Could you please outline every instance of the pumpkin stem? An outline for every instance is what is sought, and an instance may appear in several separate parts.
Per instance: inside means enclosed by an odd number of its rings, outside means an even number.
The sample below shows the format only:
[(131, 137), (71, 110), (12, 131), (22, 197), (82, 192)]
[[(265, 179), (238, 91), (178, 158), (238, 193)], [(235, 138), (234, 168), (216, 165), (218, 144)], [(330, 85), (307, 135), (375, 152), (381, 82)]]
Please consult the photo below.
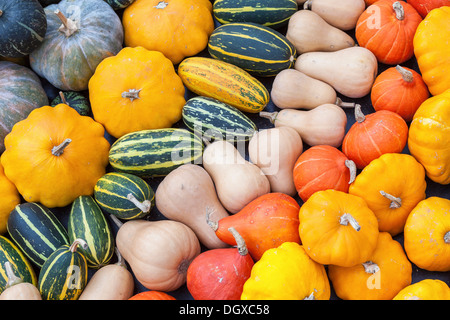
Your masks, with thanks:
[(132, 103), (135, 99), (139, 99), (139, 91), (140, 93), (141, 89), (131, 89), (128, 91), (126, 91), (121, 94), (122, 98), (127, 98), (131, 100)]
[(405, 16), (404, 11), (404, 9), (400, 2), (401, 1), (397, 1), (393, 3), (393, 8), (395, 12), (397, 20), (404, 20)]
[(314, 292), (313, 292), (308, 296), (303, 299), (304, 300), (315, 300)]
[(57, 16), (58, 16), (62, 23), (62, 24), (58, 30), (63, 33), (67, 37), (69, 37), (79, 30), (76, 24), (73, 20), (66, 18), (62, 12), (58, 9), (54, 12)]
[(362, 111), (361, 109), (361, 105), (359, 104), (355, 104), (355, 118), (358, 123), (361, 123), (365, 121), (365, 116)]
[(375, 263), (371, 261), (369, 261), (362, 263), (362, 264), (364, 268), (366, 273), (374, 274), (375, 273), (379, 271), (381, 271), (380, 270), (379, 266)]
[(413, 73), (410, 71), (406, 69), (399, 65), (398, 66), (397, 64), (396, 69), (401, 75), (404, 81), (410, 83), (414, 80)]
[(169, 2), (161, 1), (155, 6), (153, 7), (159, 9), (165, 9), (163, 8), (167, 7), (168, 3)]
[(359, 231), (361, 228), (357, 221), (356, 220), (352, 215), (348, 213), (344, 213), (340, 218), (340, 224), (343, 225), (347, 226), (350, 222), (350, 224), (356, 231)]
[(345, 165), (349, 170), (350, 171), (350, 175), (349, 184), (353, 183), (355, 181), (357, 172), (357, 168), (355, 162), (351, 160), (345, 160)]
[(67, 101), (63, 92), (61, 91), (60, 90), (59, 95), (63, 104), (69, 105), (67, 102)]
[(151, 207), (151, 203), (149, 200), (145, 200), (142, 202), (139, 201), (135, 196), (130, 193), (128, 194), (127, 195), (127, 199), (132, 202), (135, 206), (141, 210), (142, 212), (147, 213), (150, 211)]
[(278, 114), (278, 112), (266, 112), (262, 111), (258, 114), (263, 118), (269, 119), (272, 124), (274, 124), (275, 121)]
[(229, 227), (228, 230), (233, 236), (236, 241), (237, 247), (240, 255), (244, 256), (248, 254), (248, 249), (246, 245), (245, 241), (243, 238), (237, 231), (234, 227)]
[(79, 245), (80, 247), (81, 245), (82, 249), (87, 250), (88, 248), (88, 244), (83, 240), (84, 239), (78, 238), (74, 240), (69, 249), (72, 252), (76, 252), (76, 251)]
[(111, 220), (113, 220), (113, 221), (118, 228), (122, 227), (124, 223), (121, 221), (120, 220), (118, 217), (113, 214), (108, 215), (110, 216)]
[(338, 106), (342, 107), (343, 108), (353, 108), (355, 107), (355, 103), (351, 102), (344, 102), (338, 97), (336, 100), (335, 104)]
[(23, 279), (15, 275), (14, 271), (10, 262), (8, 261), (6, 261), (4, 265), (5, 267), (8, 280), (7, 285), (6, 283), (6, 288), (12, 287), (13, 286), (24, 282)]
[(211, 220), (211, 216), (214, 212), (215, 211), (208, 207), (206, 209), (206, 220), (208, 225), (215, 231), (218, 229), (218, 223), (217, 221), (213, 221)]
[(126, 269), (127, 269), (127, 266), (125, 260), (121, 254), (117, 247), (115, 247), (115, 251), (118, 261), (117, 260), (116, 265), (123, 267)]
[(390, 206), (391, 210), (392, 209), (400, 208), (402, 204), (401, 198), (399, 198), (385, 192), (386, 191), (381, 190), (380, 193), (383, 196), (391, 201)]
[(448, 244), (450, 244), (450, 231), (448, 231), (444, 236), (444, 242)]
[(303, 5), (303, 9), (306, 10), (311, 10), (312, 2), (312, 0), (307, 0)]
[(60, 145), (56, 146), (53, 147), (51, 153), (56, 156), (61, 156), (59, 155), (63, 154), (65, 148), (70, 144), (72, 140), (68, 138), (64, 140)]

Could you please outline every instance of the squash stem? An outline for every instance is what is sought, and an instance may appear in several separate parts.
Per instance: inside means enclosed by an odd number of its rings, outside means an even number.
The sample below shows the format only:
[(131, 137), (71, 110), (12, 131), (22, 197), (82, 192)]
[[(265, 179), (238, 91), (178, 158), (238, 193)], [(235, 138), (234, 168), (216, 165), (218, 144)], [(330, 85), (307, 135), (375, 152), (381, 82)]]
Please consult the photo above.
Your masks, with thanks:
[(8, 280), (7, 285), (6, 283), (6, 288), (12, 287), (13, 286), (24, 282), (23, 279), (15, 275), (14, 271), (10, 262), (8, 261), (6, 261), (4, 265), (5, 267)]
[(63, 104), (69, 105), (67, 102), (67, 101), (63, 92), (61, 91), (60, 90), (59, 95)]
[(214, 212), (215, 211), (208, 207), (206, 209), (206, 220), (208, 225), (215, 231), (218, 229), (218, 223), (217, 221), (213, 221), (211, 220), (211, 216)]
[(338, 106), (342, 107), (343, 108), (354, 108), (356, 104), (353, 102), (344, 102), (338, 97), (336, 100), (335, 104)]
[(150, 211), (151, 207), (151, 203), (149, 200), (145, 200), (142, 202), (139, 201), (133, 194), (129, 193), (128, 195), (127, 193), (127, 199), (130, 201), (138, 208), (144, 213), (148, 213)]
[(359, 104), (355, 104), (355, 120), (359, 123), (361, 123), (365, 121), (365, 116), (362, 111), (361, 109), (361, 105)]
[(355, 181), (357, 172), (357, 168), (355, 162), (351, 160), (345, 160), (345, 166), (349, 169), (350, 173), (349, 185)]
[(404, 81), (410, 83), (414, 80), (413, 73), (410, 71), (404, 68), (399, 65), (398, 64), (395, 68), (401, 75)]
[(399, 198), (385, 192), (386, 191), (381, 190), (380, 193), (380, 194), (386, 198), (391, 201), (390, 206), (391, 210), (392, 209), (400, 208), (402, 204), (402, 202), (401, 198)]
[(352, 215), (348, 213), (344, 213), (340, 218), (340, 224), (345, 226), (349, 224), (357, 231), (359, 231), (361, 228), (357, 221), (356, 220)]
[(369, 261), (362, 263), (362, 264), (366, 273), (374, 274), (375, 273), (379, 271), (381, 271), (380, 270), (379, 266), (375, 263), (371, 261)]
[(397, 1), (393, 3), (393, 8), (395, 12), (397, 20), (404, 20), (405, 16), (404, 11), (404, 9), (400, 1)]
[(169, 2), (161, 1), (155, 6), (154, 7), (154, 8), (159, 9), (165, 9), (163, 8), (167, 7), (168, 3)]
[(258, 114), (263, 118), (269, 119), (272, 124), (274, 124), (275, 121), (278, 114), (278, 112), (266, 112), (262, 111)]
[(450, 231), (448, 231), (444, 236), (444, 242), (448, 244), (450, 244)]
[(304, 300), (315, 300), (314, 292), (313, 292), (308, 296), (303, 299)]
[(63, 33), (67, 37), (69, 37), (79, 30), (76, 24), (73, 20), (69, 19), (67, 19), (63, 13), (58, 9), (54, 12), (57, 16), (58, 16), (62, 23), (62, 25), (58, 30)]
[(240, 255), (244, 256), (248, 254), (248, 249), (246, 245), (245, 241), (243, 238), (237, 231), (234, 227), (229, 227), (228, 230), (233, 236), (236, 241), (237, 247)]
[(113, 214), (110, 214), (110, 217), (111, 219), (118, 228), (122, 227), (124, 223), (121, 221), (120, 220), (118, 217)]
[(74, 240), (69, 249), (72, 252), (76, 252), (76, 251), (79, 245), (80, 246), (82, 247), (82, 249), (86, 250), (88, 249), (88, 245), (87, 244), (83, 239), (79, 238), (78, 238)]
[(121, 94), (122, 98), (128, 98), (132, 102), (136, 99), (140, 99), (139, 94), (141, 90), (142, 89), (131, 89), (128, 91), (126, 91)]
[(118, 261), (117, 260), (116, 265), (123, 267), (126, 269), (127, 269), (127, 266), (125, 260), (121, 254), (117, 247), (115, 247), (115, 251)]
[(312, 2), (312, 0), (308, 0), (304, 2), (303, 7), (304, 10), (311, 10)]
[(64, 151), (64, 150), (72, 141), (72, 140), (68, 138), (64, 140), (60, 145), (56, 146), (53, 147), (51, 152), (52, 152), (53, 155), (58, 156), (62, 155)]

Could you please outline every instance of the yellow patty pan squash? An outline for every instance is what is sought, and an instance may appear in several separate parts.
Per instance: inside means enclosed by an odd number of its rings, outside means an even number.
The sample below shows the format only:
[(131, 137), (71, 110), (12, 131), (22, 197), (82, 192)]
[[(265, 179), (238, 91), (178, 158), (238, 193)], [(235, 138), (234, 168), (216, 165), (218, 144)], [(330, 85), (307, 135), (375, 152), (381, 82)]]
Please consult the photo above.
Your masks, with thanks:
[(412, 265), (409, 261), (400, 243), (393, 239), (389, 233), (380, 231), (377, 245), (370, 259), (370, 260), (352, 267), (328, 266), (328, 276), (338, 297), (345, 300), (390, 300), (402, 289), (411, 284), (412, 278)]
[(406, 222), (404, 229), (404, 247), (410, 261), (420, 268), (430, 271), (441, 271), (443, 272), (450, 271), (450, 199), (434, 196), (421, 201), (411, 212)]
[(117, 138), (131, 132), (154, 129), (168, 128), (181, 119), (182, 109), (185, 103), (185, 89), (181, 79), (175, 71), (173, 64), (159, 51), (150, 51), (142, 47), (131, 48), (127, 47), (123, 49), (115, 56), (104, 59), (98, 66), (89, 83), (89, 96), (93, 115), (95, 120), (104, 125), (108, 133)]
[(64, 104), (60, 104), (54, 107), (44, 106), (33, 110), (27, 118), (15, 124), (12, 130), (5, 138), (5, 150), (1, 157), (1, 161), (6, 176), (17, 188), (19, 192), (27, 202), (38, 202), (47, 207), (62, 207), (69, 204), (80, 195), (92, 195), (97, 180), (105, 174), (107, 165), (110, 145), (104, 136), (105, 131), (102, 125), (96, 122), (90, 117), (82, 116), (74, 109)]
[(330, 286), (326, 271), (324, 266), (312, 260), (306, 253), (304, 249), (300, 244), (293, 242), (285, 242), (278, 247), (270, 249), (264, 252), (260, 260), (257, 261), (252, 268), (250, 277), (244, 284), (241, 296), (241, 300), (305, 300), (309, 299), (322, 300), (330, 300)]
[(414, 51), (415, 56), (424, 81), (427, 85), (429, 90), (432, 95), (438, 95), (450, 88), (450, 10), (450, 6), (442, 6), (431, 11), (418, 26), (415, 33), (413, 41)]
[(355, 180), (349, 187), (349, 193), (359, 196), (364, 199), (369, 207), (374, 213), (378, 220), (378, 224), (380, 232), (388, 232), (393, 236), (403, 232), (404, 225), (408, 216), (411, 211), (421, 200), (425, 199), (426, 182), (425, 177), (425, 171), (422, 165), (411, 155), (398, 153), (387, 153), (372, 161), (358, 174)]
[(149, 50), (160, 51), (175, 64), (181, 62), (185, 57), (192, 56), (200, 52), (206, 48), (209, 37), (214, 29), (214, 23), (212, 13), (212, 3), (208, 0), (136, 0), (124, 10), (123, 17), (124, 37), (125, 45), (131, 47), (141, 46)]
[(326, 265), (332, 264), (337, 266), (350, 267), (367, 261), (371, 256), (377, 244), (379, 230), (376, 216), (361, 197), (332, 189), (315, 192), (300, 208), (299, 217), (299, 230), (300, 238), (307, 254), (318, 263)]
[(0, 162), (0, 196), (1, 194), (0, 203), (0, 235), (5, 234), (7, 230), (6, 225), (7, 227), (7, 221), (9, 217), (10, 213), (15, 207), (21, 201), (19, 192), (15, 186), (5, 175), (3, 167)]
[(410, 285), (402, 289), (392, 300), (450, 300), (450, 289), (448, 285), (443, 281), (438, 279), (425, 279)]
[(444, 92), (438, 95), (431, 97), (422, 103), (416, 112), (410, 125), (408, 137), (408, 147), (411, 154), (424, 166), (427, 176), (433, 181), (445, 185), (450, 183), (450, 88)]

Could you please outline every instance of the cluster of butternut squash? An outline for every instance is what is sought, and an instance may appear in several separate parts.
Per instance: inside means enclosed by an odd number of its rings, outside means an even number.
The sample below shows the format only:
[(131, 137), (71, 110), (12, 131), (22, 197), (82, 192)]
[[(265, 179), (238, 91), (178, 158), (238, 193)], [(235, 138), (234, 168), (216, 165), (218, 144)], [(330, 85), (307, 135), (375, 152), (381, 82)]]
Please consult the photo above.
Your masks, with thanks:
[[(35, 107), (6, 131), (0, 165), (0, 300), (171, 300), (189, 298), (200, 300), (325, 300), (336, 298), (351, 300), (450, 299), (450, 282), (429, 276), (416, 282), (412, 273), (415, 267), (440, 276), (450, 274), (450, 193), (450, 58), (449, 40), (450, 3), (430, 0), (426, 12), (416, 10), (417, 0), (214, 0), (83, 0), (78, 3), (81, 11), (74, 10), (74, 0), (60, 0), (46, 7), (50, 30), (42, 45), (30, 54), (31, 68), (59, 91), (64, 90), (52, 106)], [(83, 42), (72, 35), (81, 34), (90, 10), (98, 19), (101, 9), (114, 18), (105, 26), (115, 38), (109, 40), (94, 29)], [(61, 54), (77, 58), (69, 65), (56, 64), (52, 49), (63, 41), (80, 47)], [(67, 230), (47, 208), (71, 208)], [(96, 56), (88, 49), (83, 60), (79, 51), (95, 42), (114, 47)], [(46, 255), (33, 247), (37, 243), (50, 247), (57, 235), (62, 245)], [(46, 222), (31, 229), (27, 228), (37, 220), (32, 214), (40, 211)], [(0, 68), (38, 80), (7, 63)], [(70, 290), (72, 275), (79, 281), (76, 292)], [(180, 154), (192, 152), (188, 161), (179, 161)], [(28, 234), (42, 234), (38, 241), (27, 239)], [(74, 105), (84, 98), (83, 109), (78, 111)], [(83, 275), (78, 280), (76, 266)], [(40, 269), (39, 280), (33, 270)]]

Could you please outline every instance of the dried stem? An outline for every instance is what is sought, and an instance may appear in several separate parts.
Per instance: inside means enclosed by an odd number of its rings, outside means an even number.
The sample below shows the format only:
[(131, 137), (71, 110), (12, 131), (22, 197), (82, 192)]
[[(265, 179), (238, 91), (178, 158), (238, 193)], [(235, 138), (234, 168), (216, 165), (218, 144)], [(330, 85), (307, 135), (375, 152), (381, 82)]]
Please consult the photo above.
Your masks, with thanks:
[(350, 173), (349, 185), (355, 181), (357, 173), (357, 168), (355, 162), (351, 160), (345, 160), (345, 166), (349, 169)]
[(259, 113), (260, 117), (264, 118), (269, 119), (272, 124), (274, 124), (275, 121), (278, 114), (278, 112), (266, 112), (262, 111)]
[(404, 20), (405, 16), (404, 11), (404, 9), (400, 1), (397, 1), (393, 3), (393, 8), (395, 12), (397, 20)]
[(66, 18), (64, 14), (59, 10), (56, 10), (54, 13), (58, 16), (62, 23), (62, 24), (59, 29), (60, 32), (64, 33), (66, 37), (70, 37), (73, 34), (78, 31), (78, 28), (76, 24), (73, 20)]
[(79, 238), (78, 238), (74, 240), (69, 249), (70, 249), (71, 252), (76, 252), (76, 251), (79, 245), (80, 246), (85, 250), (88, 249), (88, 245), (87, 244), (83, 239)]
[(365, 115), (363, 113), (361, 109), (361, 105), (357, 104), (355, 106), (355, 118), (358, 123), (361, 123), (365, 121)]
[(374, 274), (375, 273), (379, 271), (381, 271), (380, 270), (379, 266), (375, 263), (371, 261), (369, 261), (362, 263), (362, 264), (364, 268), (366, 273)]
[(127, 98), (131, 100), (132, 103), (135, 99), (140, 99), (139, 94), (141, 90), (142, 89), (131, 89), (128, 91), (126, 91), (121, 94), (122, 98)]
[(51, 151), (53, 155), (58, 156), (62, 155), (64, 151), (64, 150), (72, 141), (71, 139), (67, 138), (61, 144), (57, 146), (54, 146)]
[(344, 213), (340, 218), (340, 224), (345, 226), (349, 224), (357, 231), (359, 231), (361, 228), (357, 221), (356, 220), (352, 215), (348, 213)]
[(414, 80), (413, 73), (410, 71), (406, 69), (399, 65), (398, 64), (395, 68), (401, 75), (404, 81), (410, 83)]
[(391, 210), (392, 209), (400, 208), (402, 204), (402, 202), (401, 198), (399, 198), (385, 192), (386, 191), (381, 190), (380, 193), (383, 196), (391, 201), (390, 206)]
[(236, 242), (238, 250), (240, 255), (244, 256), (248, 254), (248, 250), (244, 239), (242, 237), (236, 230), (234, 227), (231, 227), (227, 229), (233, 236)]
[(15, 275), (14, 271), (10, 262), (8, 261), (6, 261), (4, 265), (5, 267), (8, 280), (6, 287), (7, 288), (11, 287), (17, 284), (23, 283), (24, 282), (23, 279)]
[(135, 196), (130, 193), (128, 194), (127, 195), (127, 199), (132, 202), (135, 206), (141, 210), (142, 212), (147, 213), (150, 211), (151, 207), (151, 201), (147, 200), (142, 201), (142, 202), (138, 200)]

